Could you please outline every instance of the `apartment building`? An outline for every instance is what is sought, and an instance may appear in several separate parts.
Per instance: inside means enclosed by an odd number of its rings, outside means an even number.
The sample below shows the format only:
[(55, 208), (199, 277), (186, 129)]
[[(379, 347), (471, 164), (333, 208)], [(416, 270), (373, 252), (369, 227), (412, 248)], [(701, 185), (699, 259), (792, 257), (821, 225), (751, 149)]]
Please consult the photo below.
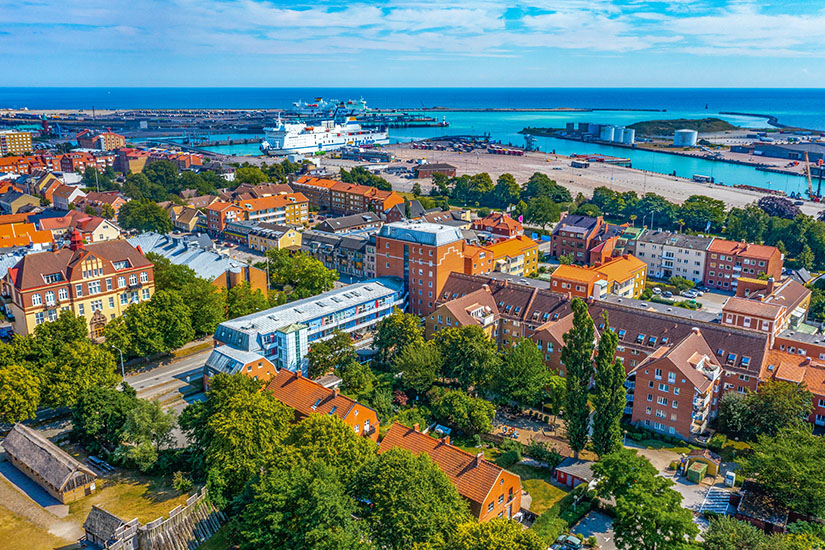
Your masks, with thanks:
[(223, 322), (218, 327), (214, 336), (216, 343), (263, 356), (279, 369), (296, 370), (306, 370), (305, 357), (309, 347), (313, 342), (329, 338), (337, 329), (351, 334), (356, 341), (370, 333), (382, 318), (391, 314), (395, 307), (403, 307), (403, 286), (397, 279), (381, 278), (336, 289), (319, 295)]
[(213, 236), (223, 236), (227, 223), (238, 220), (242, 220), (244, 211), (241, 207), (224, 201), (217, 201), (206, 207), (207, 226), (209, 234)]
[(734, 326), (768, 333), (774, 336), (784, 330), (796, 328), (806, 320), (812, 292), (797, 281), (789, 278), (776, 284), (772, 278), (765, 281), (746, 278), (739, 278), (741, 288), (737, 288), (737, 295), (727, 299), (722, 308), (721, 323), (727, 326)]
[(382, 440), (378, 452), (383, 453), (396, 448), (403, 448), (416, 454), (425, 453), (445, 473), (462, 497), (469, 503), (470, 513), (478, 521), (482, 523), (497, 518), (511, 518), (520, 511), (522, 491), (520, 477), (504, 469), (485, 459), (483, 453), (474, 455), (450, 444), (449, 437), (437, 439), (419, 431), (418, 424), (411, 428), (394, 422)]
[(510, 238), (525, 234), (522, 224), (508, 215), (503, 213), (493, 212), (487, 216), (473, 221), (471, 226), (473, 230), (487, 232), (497, 236), (501, 236)]
[(76, 134), (76, 138), (78, 142), (79, 147), (89, 149), (96, 149), (106, 151), (111, 151), (119, 149), (125, 146), (125, 136), (109, 131), (103, 132), (99, 132), (86, 129)]
[(33, 150), (31, 135), (29, 132), (13, 130), (0, 130), (0, 156), (11, 155), (25, 155), (31, 153)]
[(776, 380), (796, 384), (803, 384), (813, 395), (813, 409), (808, 421), (817, 427), (825, 427), (825, 362), (820, 358), (814, 358), (786, 350), (773, 349), (770, 353), (767, 361), (760, 376), (760, 381)]
[(116, 215), (119, 212), (120, 208), (127, 203), (129, 199), (117, 191), (106, 191), (102, 192), (92, 191), (82, 197), (75, 199), (75, 206), (82, 210), (88, 207), (92, 207), (100, 214), (105, 205), (110, 206)]
[(468, 294), (449, 301), (438, 306), (425, 320), (425, 336), (428, 340), (437, 332), (444, 329), (467, 326), (479, 326), (489, 338), (494, 339), (494, 332), (500, 317), (498, 309), (489, 287), (485, 286)]
[(247, 246), (252, 249), (261, 252), (265, 252), (270, 249), (296, 249), (300, 247), (302, 242), (302, 233), (296, 230), (292, 227), (282, 225), (263, 223), (253, 225), (247, 235)]
[(387, 191), (368, 186), (337, 182), (330, 189), (330, 208), (333, 213), (340, 215), (349, 215), (372, 211), (382, 216), (388, 211), (397, 205), (403, 205), (404, 199), (394, 191)]
[(59, 170), (65, 172), (84, 172), (87, 167), (96, 168), (99, 172), (103, 172), (107, 167), (113, 167), (115, 162), (116, 157), (114, 154), (93, 150), (73, 150), (58, 156)]
[(379, 229), (384, 223), (375, 212), (365, 212), (357, 214), (333, 218), (328, 218), (320, 223), (314, 229), (328, 233), (345, 234), (355, 232), (360, 232)]
[(62, 210), (69, 210), (71, 205), (85, 197), (86, 195), (79, 186), (71, 186), (60, 184), (53, 192), (51, 196), (52, 203), (55, 209)]
[(494, 270), (517, 276), (527, 277), (537, 273), (539, 254), (538, 243), (523, 235), (516, 235), (514, 237), (491, 244), (485, 247), (492, 255)]
[(384, 225), (376, 236), (376, 275), (380, 277), (390, 276), (399, 278), (404, 281), (409, 294), (409, 311), (424, 316), (432, 312), (440, 292), (450, 273), (454, 272), (463, 273), (465, 269), (465, 242), (462, 232), (454, 227), (415, 221), (404, 221)]
[(311, 206), (322, 211), (330, 210), (331, 206), (331, 194), (330, 189), (339, 182), (333, 180), (308, 176), (303, 176), (298, 179), (291, 182), (290, 185), (296, 192), (299, 192), (306, 196)]
[(240, 200), (235, 203), (243, 210), (243, 219), (253, 222), (302, 225), (309, 222), (309, 204), (307, 198), (300, 193), (289, 193), (291, 194), (276, 195)]
[(648, 276), (659, 279), (669, 279), (675, 276), (683, 277), (696, 283), (703, 283), (706, 271), (708, 249), (714, 239), (710, 237), (681, 234), (667, 231), (656, 231), (646, 230), (636, 239), (634, 255), (646, 263)]
[(120, 228), (114, 223), (101, 217), (87, 214), (77, 210), (70, 210), (62, 217), (41, 218), (38, 223), (40, 228), (50, 232), (55, 239), (69, 239), (75, 230), (79, 233), (83, 241), (87, 243), (107, 241), (120, 238)]
[(320, 261), (329, 269), (336, 271), (343, 280), (349, 279), (356, 280), (370, 279), (376, 277), (376, 240), (374, 235), (338, 235), (312, 230), (307, 230), (301, 236), (300, 248), (302, 252), (307, 254)]
[(709, 288), (735, 291), (739, 277), (757, 278), (761, 275), (767, 275), (778, 280), (782, 277), (783, 259), (782, 254), (776, 247), (738, 242), (714, 238), (707, 251), (707, 258), (704, 284)]
[(602, 216), (594, 217), (566, 214), (556, 226), (551, 235), (551, 254), (556, 257), (565, 256), (570, 256), (575, 263), (588, 263), (591, 255), (591, 250), (605, 241), (618, 235), (625, 228), (618, 226), (612, 226), (604, 222)]
[(79, 233), (75, 231), (72, 235), (70, 246), (58, 250), (25, 255), (2, 279), (4, 294), (11, 298), (8, 306), (14, 317), (12, 325), (15, 332), (23, 335), (30, 334), (36, 325), (57, 319), (60, 310), (70, 310), (86, 318), (91, 336), (97, 338), (107, 322), (121, 315), (130, 304), (150, 299), (154, 292), (153, 265), (142, 253), (121, 239), (85, 245)]
[(630, 394), (628, 404), (632, 409), (632, 422), (650, 429), (687, 440), (691, 440), (706, 433), (709, 421), (716, 416), (723, 375), (723, 369), (699, 328), (693, 328), (690, 334), (670, 345), (661, 345), (629, 373), (627, 385), (632, 387), (634, 393)]
[(555, 292), (569, 294), (574, 297), (601, 299), (609, 294), (631, 298), (638, 298), (644, 290), (647, 273), (647, 264), (631, 254), (610, 258), (604, 263), (597, 263), (593, 266), (585, 267), (573, 265), (560, 265), (551, 276), (551, 289)]

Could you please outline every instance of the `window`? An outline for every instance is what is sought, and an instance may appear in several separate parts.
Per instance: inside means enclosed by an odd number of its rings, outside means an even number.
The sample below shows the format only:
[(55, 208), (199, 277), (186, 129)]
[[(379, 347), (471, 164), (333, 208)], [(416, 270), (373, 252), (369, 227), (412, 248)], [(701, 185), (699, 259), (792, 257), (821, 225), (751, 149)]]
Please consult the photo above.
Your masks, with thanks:
[(145, 300), (149, 300), (150, 298), (150, 292), (148, 288), (144, 288), (142, 291), (142, 299)]
[(95, 300), (90, 303), (91, 309), (92, 312), (101, 311), (103, 307), (103, 303), (102, 300)]
[(83, 295), (83, 289), (82, 284), (76, 284), (75, 286), (76, 296), (78, 297), (82, 297)]
[(673, 384), (674, 384), (676, 380), (676, 376), (674, 372), (669, 372), (668, 375), (668, 383)]
[(45, 300), (47, 305), (54, 305), (55, 303), (55, 295), (53, 291), (47, 291), (45, 294)]
[(114, 297), (109, 297), (108, 300), (109, 308), (112, 309), (115, 307), (115, 302)]
[(106, 287), (107, 291), (111, 291), (113, 287), (111, 278), (107, 278), (106, 281)]
[(137, 277), (135, 274), (131, 274), (129, 277), (129, 283), (130, 285), (134, 285), (137, 284)]
[(492, 511), (495, 503), (491, 502), (488, 505), (488, 512)]
[(664, 392), (669, 392), (669, 387), (668, 385), (663, 383), (659, 383), (658, 390)]
[(646, 409), (645, 413), (648, 415), (650, 415), (652, 411), (651, 407), (647, 406)]
[(124, 293), (120, 295), (120, 304), (122, 305), (126, 305), (128, 302), (128, 294), (126, 293)]
[(652, 402), (653, 401), (653, 397), (652, 394), (647, 394), (647, 400), (648, 402)]
[(37, 306), (42, 305), (42, 296), (38, 293), (36, 293), (32, 295), (32, 304), (33, 306)]
[(677, 409), (678, 407), (678, 402), (677, 400), (673, 400), (672, 403), (672, 408)]
[(89, 290), (89, 294), (91, 295), (96, 294), (101, 292), (101, 285), (100, 281), (93, 281), (88, 283)]
[(43, 312), (37, 312), (35, 315), (35, 321), (37, 325), (42, 324), (44, 321), (44, 316)]
[(677, 385), (675, 388), (674, 386), (674, 395), (679, 395), (680, 391), (680, 389)]
[(504, 496), (503, 494), (498, 497), (498, 504), (502, 504), (504, 501)]
[(126, 286), (126, 282), (125, 277), (121, 276), (119, 277), (118, 278), (118, 287), (121, 288)]
[(666, 418), (667, 414), (665, 411), (658, 409), (657, 409), (656, 413), (656, 417), (661, 418)]
[(78, 315), (85, 315), (85, 308), (84, 304), (78, 304)]
[(67, 300), (68, 300), (68, 290), (65, 288), (60, 288), (58, 291), (58, 299), (62, 301)]
[(658, 368), (656, 370), (655, 368), (654, 376), (656, 380), (661, 380), (662, 378), (662, 370)]
[(660, 405), (667, 406), (668, 402), (668, 399), (660, 396), (658, 397), (657, 398), (657, 403)]

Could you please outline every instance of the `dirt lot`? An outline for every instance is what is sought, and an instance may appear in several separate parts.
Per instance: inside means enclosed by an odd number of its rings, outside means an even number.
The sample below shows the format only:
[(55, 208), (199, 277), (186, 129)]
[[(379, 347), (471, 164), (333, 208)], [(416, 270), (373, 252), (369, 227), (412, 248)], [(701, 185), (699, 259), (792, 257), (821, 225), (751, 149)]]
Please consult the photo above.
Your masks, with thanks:
[[(413, 167), (406, 160), (425, 158), (429, 163), (444, 162), (456, 166), (458, 175), (488, 172), (494, 180), (502, 173), (511, 173), (520, 182), (524, 182), (535, 172), (543, 172), (569, 189), (574, 196), (580, 192), (590, 197), (596, 187), (607, 186), (617, 191), (636, 191), (640, 196), (648, 192), (656, 193), (678, 204), (693, 194), (703, 195), (722, 200), (730, 207), (742, 207), (759, 199), (764, 194), (720, 185), (696, 183), (689, 179), (669, 176), (645, 171), (596, 163), (592, 163), (588, 169), (571, 169), (569, 157), (528, 151), (523, 157), (495, 155), (480, 152), (462, 153), (447, 151), (434, 151), (414, 150), (405, 145), (394, 145), (386, 148), (393, 151), (404, 166)], [(388, 179), (396, 190), (409, 192), (417, 181), (427, 193), (430, 187), (430, 179), (415, 180), (382, 173), (382, 177)], [(324, 159), (321, 164), (332, 171), (338, 167), (350, 168), (363, 163), (333, 159)], [(824, 205), (807, 202), (801, 207), (804, 213), (814, 216), (824, 209)]]

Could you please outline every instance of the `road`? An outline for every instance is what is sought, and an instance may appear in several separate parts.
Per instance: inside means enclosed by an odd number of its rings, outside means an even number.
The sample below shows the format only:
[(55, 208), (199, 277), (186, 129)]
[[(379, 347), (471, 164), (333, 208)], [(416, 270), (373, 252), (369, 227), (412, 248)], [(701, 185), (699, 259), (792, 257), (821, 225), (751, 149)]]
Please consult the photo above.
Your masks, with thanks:
[(127, 375), (125, 380), (140, 394), (148, 394), (157, 388), (170, 384), (175, 381), (182, 382), (184, 386), (200, 378), (203, 367), (212, 349), (208, 349), (181, 359), (173, 363), (155, 367), (150, 370)]

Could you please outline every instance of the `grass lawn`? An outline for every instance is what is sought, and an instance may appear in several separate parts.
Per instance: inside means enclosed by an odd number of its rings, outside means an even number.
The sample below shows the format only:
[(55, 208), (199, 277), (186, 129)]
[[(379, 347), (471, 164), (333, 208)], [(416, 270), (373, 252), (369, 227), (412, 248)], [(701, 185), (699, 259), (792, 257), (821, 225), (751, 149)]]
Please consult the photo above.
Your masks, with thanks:
[(51, 550), (57, 548), (71, 548), (76, 541), (71, 541), (52, 535), (48, 531), (37, 526), (0, 505), (0, 546), (5, 550)]
[(229, 530), (227, 525), (224, 525), (210, 538), (197, 549), (200, 550), (227, 550), (232, 546), (229, 537)]
[(70, 515), (68, 519), (82, 524), (89, 512), (93, 504), (104, 507), (108, 511), (128, 521), (136, 517), (144, 524), (162, 517), (168, 517), (169, 512), (178, 505), (185, 504), (188, 494), (178, 494), (168, 481), (132, 473), (124, 473), (97, 480), (97, 490), (94, 494), (79, 501), (70, 504)]
[(646, 439), (638, 442), (638, 444), (648, 449), (658, 450), (663, 449), (672, 451), (676, 453), (687, 454), (692, 450), (700, 448), (693, 446), (675, 445), (660, 440), (652, 439)]
[(509, 471), (520, 476), (522, 481), (522, 486), (533, 498), (530, 510), (536, 514), (540, 514), (549, 509), (566, 495), (567, 491), (554, 485), (549, 481), (553, 478), (550, 470), (545, 468), (539, 468), (522, 464), (516, 464), (508, 469)]

